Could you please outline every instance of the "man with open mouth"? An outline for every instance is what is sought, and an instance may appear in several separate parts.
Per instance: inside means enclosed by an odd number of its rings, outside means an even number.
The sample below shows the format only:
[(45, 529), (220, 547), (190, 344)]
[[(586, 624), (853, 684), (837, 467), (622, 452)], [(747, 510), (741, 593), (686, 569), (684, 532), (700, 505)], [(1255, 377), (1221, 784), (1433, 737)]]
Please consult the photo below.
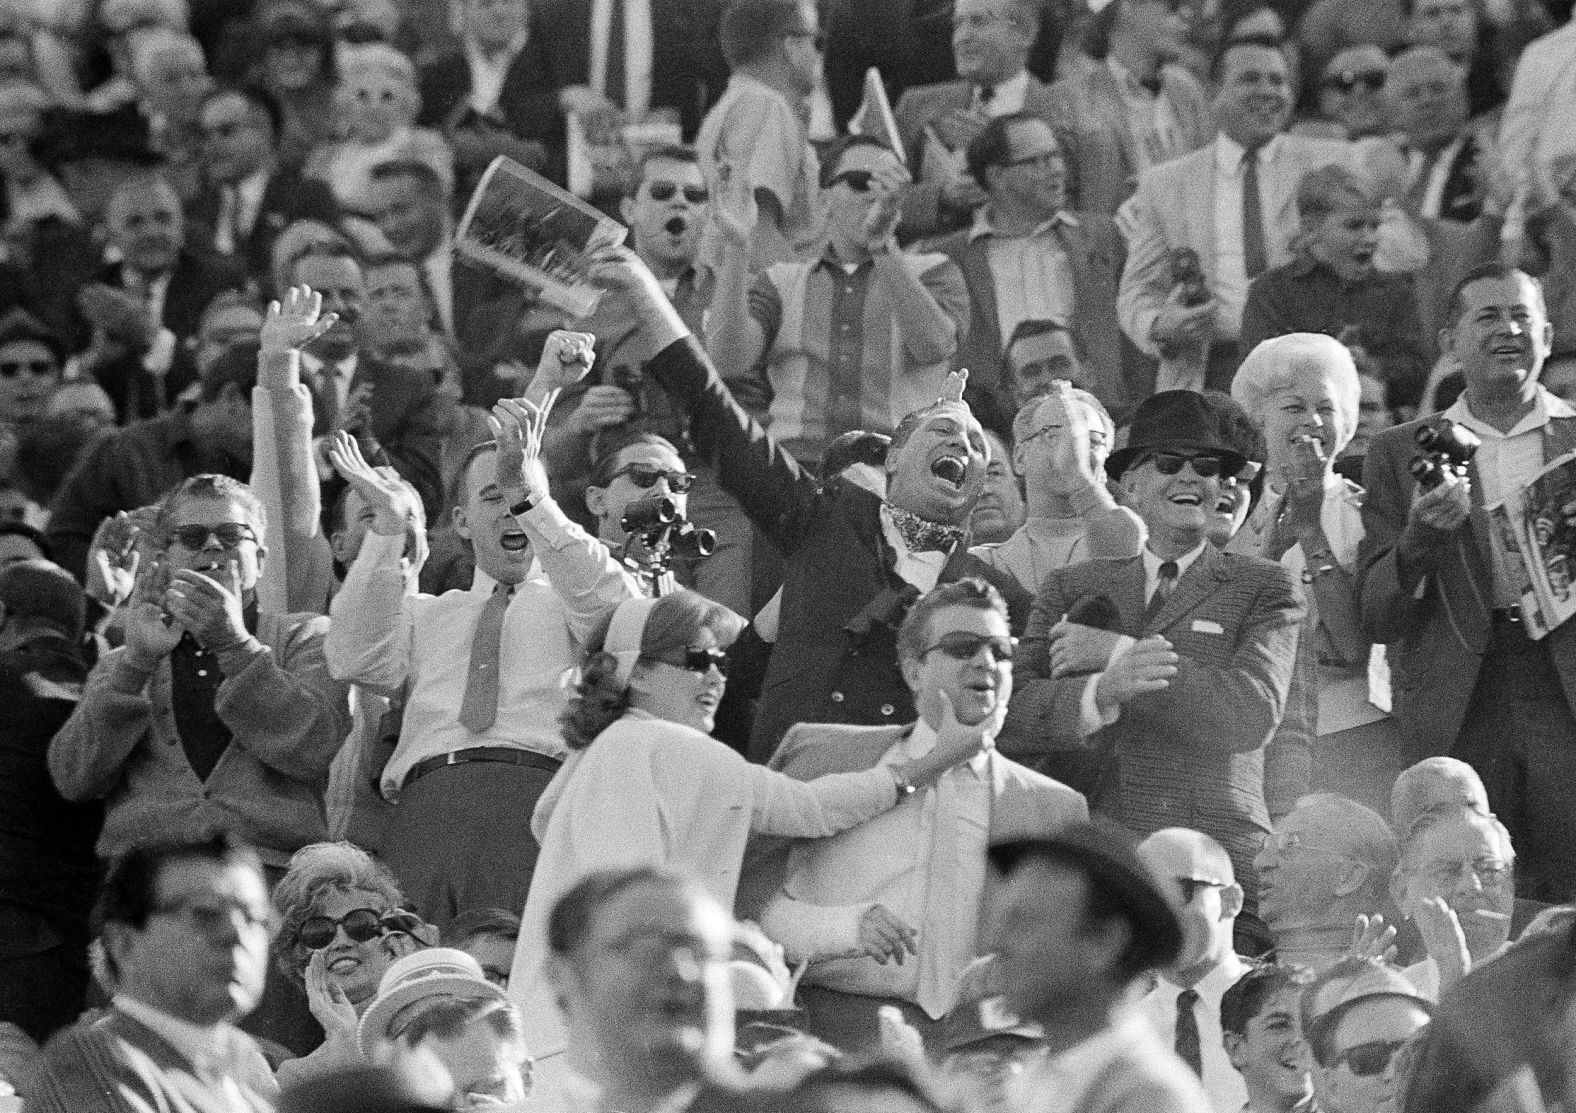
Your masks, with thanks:
[[(1007, 731), (1045, 750), (1094, 746), (1115, 759), (1093, 803), (1095, 808), (1141, 834), (1179, 825), (1204, 832), (1225, 847), (1245, 895), (1244, 918), (1256, 911), (1257, 874), (1252, 860), (1270, 827), (1264, 796), (1264, 747), (1284, 715), (1304, 603), (1294, 574), (1261, 557), (1219, 551), (1206, 540), (1223, 494), (1248, 468), (1221, 401), (1187, 390), (1153, 395), (1137, 408), (1126, 447), (1109, 455), (1105, 471), (1122, 486), (1122, 501), (1143, 519), (1149, 537), (1141, 554), (1124, 560), (1087, 561), (1051, 572), (1042, 586), (1025, 634), (1019, 684), (1009, 710)], [(1084, 614), (1104, 610), (1098, 629)]]

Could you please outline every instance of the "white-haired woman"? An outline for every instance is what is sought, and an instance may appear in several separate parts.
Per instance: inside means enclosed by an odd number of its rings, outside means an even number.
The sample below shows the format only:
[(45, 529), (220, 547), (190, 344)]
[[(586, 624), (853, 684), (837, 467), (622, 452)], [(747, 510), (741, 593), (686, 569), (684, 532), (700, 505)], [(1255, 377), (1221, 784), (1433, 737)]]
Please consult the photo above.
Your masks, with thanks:
[[(1311, 333), (1294, 333), (1264, 341), (1254, 348), (1235, 375), (1231, 394), (1263, 429), (1268, 449), (1268, 492), (1228, 547), (1278, 561), (1302, 575), (1308, 611), (1299, 645), (1298, 664), (1285, 715), (1274, 740), (1282, 757), (1273, 773), (1267, 770), (1265, 791), (1273, 815), (1284, 814), (1311, 785), (1332, 787), (1384, 809), (1384, 794), (1401, 764), (1363, 793), (1362, 766), (1397, 758), (1393, 725), (1375, 699), (1388, 706), (1388, 692), (1378, 680), (1370, 691), (1370, 645), (1360, 627), (1355, 579), (1357, 548), (1362, 536), (1360, 488), (1335, 474), (1334, 461), (1356, 431), (1361, 388), (1351, 353), (1332, 337)], [(1327, 783), (1339, 771), (1339, 785)]]
[[(745, 625), (740, 616), (694, 592), (683, 590), (655, 599), (629, 599), (616, 609), (601, 651), (590, 654), (562, 720), (569, 757), (537, 804), (531, 828), (542, 847), (528, 894), (510, 984), (528, 1022), (528, 1042), (537, 1056), (549, 1054), (563, 1042), (542, 972), (548, 915), (560, 897), (591, 871), (647, 865), (673, 867), (695, 877), (728, 909), (734, 902), (747, 838), (752, 831), (788, 837), (828, 837), (881, 814), (981, 748), (979, 728), (942, 729), (937, 745), (918, 760), (802, 781), (751, 762), (709, 735), (726, 684), (724, 651)], [(883, 961), (912, 949), (912, 937), (877, 905), (860, 924), (864, 952)]]

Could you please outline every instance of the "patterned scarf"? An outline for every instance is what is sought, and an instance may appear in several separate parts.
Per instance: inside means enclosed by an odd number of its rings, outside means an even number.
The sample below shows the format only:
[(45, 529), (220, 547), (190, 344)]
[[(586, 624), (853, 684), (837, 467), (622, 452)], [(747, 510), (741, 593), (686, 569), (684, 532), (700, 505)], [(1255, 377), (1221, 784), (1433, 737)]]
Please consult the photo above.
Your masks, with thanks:
[(926, 520), (906, 510), (887, 504), (887, 509), (907, 548), (914, 553), (929, 551), (949, 552), (964, 539), (965, 531), (958, 527), (944, 525)]

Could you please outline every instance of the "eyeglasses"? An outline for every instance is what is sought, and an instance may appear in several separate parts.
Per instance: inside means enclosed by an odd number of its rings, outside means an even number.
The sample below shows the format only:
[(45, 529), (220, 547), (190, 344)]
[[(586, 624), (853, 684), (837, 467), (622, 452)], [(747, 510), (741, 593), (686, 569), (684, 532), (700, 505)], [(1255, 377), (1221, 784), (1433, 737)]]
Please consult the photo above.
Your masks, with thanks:
[(197, 552), (207, 547), (210, 539), (215, 539), (224, 550), (236, 549), (244, 540), (256, 541), (257, 537), (251, 526), (240, 523), (220, 523), (213, 525), (197, 524), (173, 527), (170, 531), (170, 536), (188, 551)]
[(871, 170), (855, 169), (841, 172), (828, 181), (826, 188), (830, 189), (840, 184), (846, 184), (851, 191), (857, 193), (865, 193), (871, 190), (875, 175)]
[(1186, 877), (1178, 877), (1174, 879), (1180, 888), (1183, 904), (1191, 904), (1201, 893), (1210, 889), (1224, 889), (1228, 887), (1226, 882)]
[(647, 187), (649, 195), (654, 201), (663, 202), (670, 201), (681, 188), (685, 200), (692, 205), (705, 204), (709, 199), (709, 191), (705, 186), (683, 185), (667, 180), (652, 180)]
[(1384, 71), (1353, 71), (1347, 70), (1325, 76), (1322, 82), (1324, 88), (1347, 94), (1353, 92), (1359, 85), (1374, 94), (1380, 92), (1386, 84), (1387, 76)]
[(1424, 875), (1434, 887), (1441, 890), (1454, 888), (1464, 872), (1470, 872), (1484, 889), (1497, 888), (1507, 884), (1512, 874), (1512, 867), (1506, 863), (1488, 859), (1474, 862), (1437, 863), (1426, 870)]
[(715, 667), (722, 676), (727, 676), (729, 664), (726, 652), (719, 648), (686, 648), (681, 661), (676, 661), (657, 658), (660, 662), (692, 672), (703, 675)]
[(1158, 471), (1163, 475), (1170, 476), (1178, 474), (1185, 464), (1191, 465), (1194, 472), (1201, 478), (1210, 478), (1218, 476), (1229, 479), (1235, 476), (1226, 474), (1227, 464), (1223, 457), (1209, 453), (1192, 454), (1175, 452), (1159, 451), (1150, 453), (1145, 459), (1154, 463)]
[(937, 643), (925, 649), (922, 656), (938, 651), (957, 661), (972, 661), (982, 648), (988, 648), (995, 663), (1011, 662), (1015, 654), (1017, 640), (1013, 638), (972, 634), (964, 632), (954, 632), (942, 636)]
[(320, 950), (330, 946), (341, 927), (349, 939), (357, 943), (367, 942), (393, 931), (408, 931), (415, 926), (415, 916), (399, 910), (379, 911), (368, 908), (358, 908), (337, 919), (325, 916), (312, 916), (303, 921), (296, 935), (296, 942), (310, 950)]
[(664, 469), (651, 464), (635, 463), (619, 469), (611, 476), (609, 482), (623, 476), (628, 476), (633, 485), (641, 489), (649, 489), (663, 479), (667, 480), (669, 490), (676, 493), (684, 493), (690, 490), (695, 478), (692, 474)]
[(1300, 835), (1290, 832), (1273, 832), (1265, 836), (1260, 847), (1261, 852), (1272, 853), (1281, 856), (1288, 856), (1298, 851), (1325, 855), (1348, 861), (1353, 860), (1347, 855), (1332, 848), (1305, 843)]
[(25, 372), (35, 377), (52, 377), (58, 373), (59, 369), (55, 362), (51, 360), (35, 360), (31, 361), (12, 361), (0, 362), (0, 379), (12, 379)]
[(1375, 1041), (1356, 1045), (1336, 1054), (1331, 1063), (1332, 1067), (1345, 1063), (1354, 1075), (1361, 1077), (1372, 1077), (1384, 1072), (1399, 1049), (1404, 1046), (1406, 1041)]
[(1065, 169), (1065, 160), (1061, 151), (1055, 150), (1004, 161), (998, 165), (1006, 168), (1012, 168), (1024, 166), (1032, 166), (1044, 168), (1056, 168)]
[(238, 917), (245, 928), (272, 927), (275, 921), (275, 914), (272, 908), (254, 905), (239, 901), (204, 901), (196, 899), (184, 899), (157, 905), (153, 910), (154, 914), (183, 918), (194, 929), (205, 936), (216, 937)]

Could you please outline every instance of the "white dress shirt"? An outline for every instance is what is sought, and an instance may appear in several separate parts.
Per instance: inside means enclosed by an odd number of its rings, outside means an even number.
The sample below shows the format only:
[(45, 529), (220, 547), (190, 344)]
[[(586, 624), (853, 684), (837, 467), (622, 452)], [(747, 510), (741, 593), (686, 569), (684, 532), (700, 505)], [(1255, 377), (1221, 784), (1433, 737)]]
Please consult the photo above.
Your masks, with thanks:
[(1184, 153), (1178, 146), (1179, 120), (1163, 85), (1157, 94), (1146, 88), (1133, 73), (1112, 55), (1108, 54), (1105, 63), (1113, 77), (1122, 100), (1130, 131), (1134, 138), (1133, 150), (1139, 172)]
[(1069, 327), (1076, 308), (1076, 296), (1072, 270), (1059, 230), (1063, 225), (1077, 226), (1077, 218), (1060, 212), (1024, 236), (1003, 236), (992, 229), (988, 208), (978, 211), (968, 237), (972, 243), (988, 236), (987, 255), (996, 300), (999, 335), (1004, 346), (1019, 324), (1026, 320), (1052, 320)]
[[(1249, 282), (1246, 270), (1243, 221), (1244, 207), (1243, 159), (1245, 148), (1221, 132), (1214, 144), (1215, 186), (1214, 195), (1215, 259), (1212, 292), (1219, 304), (1217, 315), (1217, 341), (1233, 340), (1239, 335)], [(1273, 238), (1272, 225), (1275, 217), (1270, 183), (1281, 142), (1277, 135), (1258, 150), (1258, 182), (1265, 246), (1268, 253)]]
[(446, 235), (439, 248), (422, 263), (421, 268), (444, 331), (452, 336), (454, 332), (454, 298), (452, 276), (453, 240), (451, 235)]
[(1448, 144), (1430, 161), (1426, 152), (1415, 149), (1408, 150), (1407, 155), (1410, 191), (1426, 172), (1426, 178), (1419, 202), (1418, 215), (1430, 219), (1440, 219), (1444, 193), (1451, 167), (1469, 137), (1464, 131)]
[(1029, 84), (1027, 70), (1020, 70), (1012, 77), (994, 86), (989, 101), (985, 100), (982, 89), (977, 86), (972, 90), (971, 109), (978, 112), (982, 111), (985, 116), (992, 119), (1024, 111)]
[[(1221, 1005), (1223, 994), (1251, 969), (1236, 953), (1228, 953), (1227, 957), (1192, 987), (1199, 995), (1193, 1010), (1198, 1025), (1203, 1086), (1216, 1113), (1237, 1113), (1247, 1101), (1247, 1092), (1241, 1076), (1232, 1065), (1223, 1045), (1221, 1021)], [(1153, 990), (1140, 1001), (1140, 1010), (1148, 1018), (1161, 1042), (1174, 1049), (1176, 1038), (1177, 999), (1183, 988), (1161, 977)]]
[[(1059, 1054), (1043, 1060), (1018, 1076), (1011, 1085), (1012, 1107), (1020, 1113), (1078, 1113), (1085, 1108), (1090, 1092), (1119, 1056), (1158, 1065), (1158, 1060), (1170, 1060), (1178, 1087), (1186, 1087), (1192, 1072), (1175, 1060), (1174, 1054), (1160, 1043), (1149, 1025), (1132, 1009), (1126, 1009), (1108, 1027)], [(1177, 1089), (1166, 1107), (1176, 1113), (1210, 1108), (1196, 1084), (1190, 1090)], [(1129, 1107), (1136, 1113), (1141, 1106), (1135, 1103)], [(1195, 1097), (1195, 1102), (1188, 1102), (1185, 1097)]]
[(334, 390), (337, 411), (343, 413), (348, 401), (350, 388), (359, 362), (359, 353), (353, 352), (348, 356), (336, 362), (329, 362), (308, 353), (302, 353), (301, 360), (302, 366), (311, 384), (320, 392), (328, 385)]
[(559, 758), (565, 753), (558, 718), (567, 701), (566, 674), (578, 665), (584, 648), (619, 603), (640, 593), (637, 584), (611, 557), (606, 547), (567, 519), (552, 500), (544, 500), (516, 520), (530, 533), (535, 560), (525, 580), (517, 585), (505, 615), (500, 648), (497, 718), (485, 732), (473, 733), (459, 722), (475, 629), (496, 582), (478, 567), (471, 588), (438, 595), (409, 594), (402, 560), (405, 537), (369, 533), (331, 607), (332, 625), (323, 649), (332, 675), (388, 694), (409, 685), (399, 745), (382, 774), (384, 796), (394, 800), (412, 767), (428, 758), (475, 747), (508, 746)]
[(266, 167), (256, 171), (238, 183), (222, 187), (220, 207), (215, 230), (215, 249), (224, 254), (235, 254), (240, 247), (235, 234), (238, 230), (242, 236), (249, 236), (257, 220), (269, 178), (269, 171)]
[[(593, 0), (590, 30), (590, 88), (616, 101), (615, 93), (621, 94), (625, 113), (631, 120), (639, 120), (648, 110), (651, 93), (654, 47), (651, 0)], [(623, 13), (623, 55), (624, 73), (620, 75), (608, 73), (614, 4), (620, 5)], [(622, 78), (622, 90), (610, 84)]]
[[(962, 971), (978, 954), (978, 922), (985, 878), (983, 866), (989, 833), (993, 795), (992, 750), (987, 750), (944, 773), (938, 782), (891, 810), (831, 838), (800, 842), (793, 848), (785, 887), (762, 916), (762, 927), (771, 939), (783, 944), (790, 960), (816, 959), (805, 976), (806, 982), (852, 993), (915, 1001), (934, 1019), (948, 1012)], [(877, 902), (918, 930), (918, 959), (881, 964), (866, 956), (836, 957), (857, 950), (860, 918)], [(880, 767), (919, 759), (936, 746), (936, 732), (921, 720), (881, 758)]]
[(487, 115), (496, 109), (510, 68), (528, 41), (528, 31), (522, 31), (504, 49), (490, 53), (484, 51), (468, 36), (463, 43), (470, 74), (471, 88), (468, 98), (469, 106), (480, 115)]
[[(1473, 461), (1483, 505), (1488, 509), (1503, 502), (1527, 484), (1545, 465), (1543, 436), (1550, 419), (1576, 417), (1576, 409), (1538, 385), (1533, 409), (1509, 431), (1503, 432), (1473, 416), (1465, 392), (1443, 415), (1465, 426), (1483, 440)], [(1495, 607), (1507, 607), (1519, 604), (1520, 598), (1516, 585), (1522, 577), (1511, 569), (1518, 558), (1505, 553), (1499, 530), (1491, 528), (1489, 535), (1494, 557)]]

